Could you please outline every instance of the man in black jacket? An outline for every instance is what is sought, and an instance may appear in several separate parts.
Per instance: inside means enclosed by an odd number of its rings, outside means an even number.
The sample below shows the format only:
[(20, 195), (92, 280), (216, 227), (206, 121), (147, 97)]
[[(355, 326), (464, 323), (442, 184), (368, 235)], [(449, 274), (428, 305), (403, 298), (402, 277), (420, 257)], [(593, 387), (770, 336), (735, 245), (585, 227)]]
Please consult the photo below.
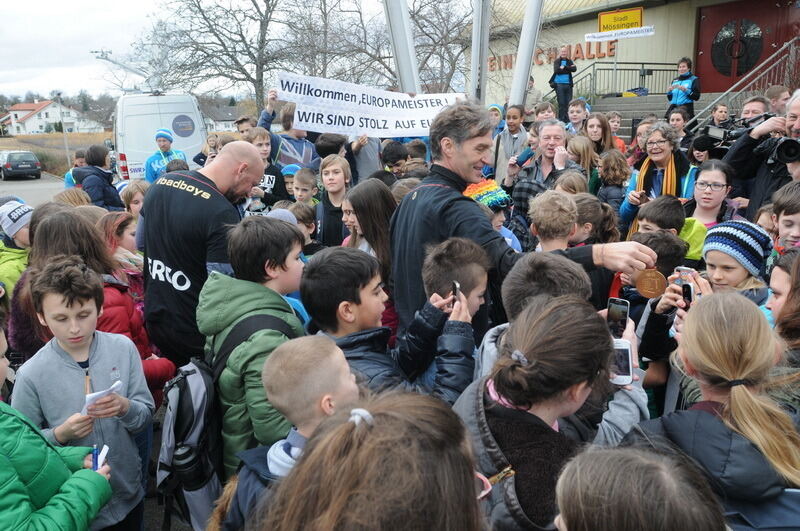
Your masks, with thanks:
[[(482, 168), (491, 161), (493, 144), (491, 136), (492, 126), (488, 112), (474, 103), (462, 102), (448, 107), (438, 114), (430, 127), (430, 146), (433, 163), (429, 174), (422, 183), (405, 197), (392, 217), (390, 231), (392, 255), (392, 281), (395, 306), (399, 319), (398, 335), (407, 328), (414, 316), (414, 312), (422, 308), (426, 301), (421, 272), (427, 246), (437, 244), (451, 237), (464, 237), (475, 241), (487, 251), (493, 268), (489, 275), (498, 292), (502, 280), (522, 255), (510, 248), (499, 232), (495, 231), (477, 202), (462, 194), (468, 184), (483, 180)], [(654, 266), (656, 257), (652, 250), (636, 242), (622, 242), (611, 244), (576, 247), (562, 252), (589, 270), (600, 264), (614, 271), (631, 271)]]
[(572, 60), (568, 58), (568, 47), (562, 46), (559, 57), (554, 60), (554, 72), (550, 82), (551, 87), (554, 88), (557, 96), (559, 114), (559, 118), (564, 124), (569, 123), (568, 116), (568, 111), (569, 103), (573, 97), (573, 79), (572, 74), (577, 70), (576, 66)]
[[(773, 117), (752, 128), (749, 133), (738, 139), (725, 156), (723, 160), (733, 166), (737, 170), (731, 197), (746, 197), (749, 201), (746, 207), (746, 218), (752, 220), (755, 214), (762, 205), (771, 202), (772, 194), (782, 186), (792, 180), (785, 164), (776, 160), (773, 155), (775, 147), (779, 140), (771, 135), (776, 133), (800, 140), (800, 93), (796, 91), (787, 104), (785, 117)], [(749, 197), (744, 195), (747, 183), (751, 185)], [(742, 182), (752, 179), (752, 183)]]

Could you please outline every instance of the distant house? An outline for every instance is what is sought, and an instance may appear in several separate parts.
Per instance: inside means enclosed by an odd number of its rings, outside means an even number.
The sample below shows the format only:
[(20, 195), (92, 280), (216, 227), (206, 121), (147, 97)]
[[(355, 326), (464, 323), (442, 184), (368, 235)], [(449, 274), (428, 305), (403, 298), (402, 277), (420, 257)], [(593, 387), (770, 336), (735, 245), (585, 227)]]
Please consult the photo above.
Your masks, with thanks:
[(232, 106), (223, 106), (201, 105), (201, 110), (204, 116), (204, 120), (206, 125), (206, 130), (210, 132), (222, 132), (237, 131), (234, 122), (238, 117), (238, 107)]
[(8, 134), (13, 136), (17, 135), (36, 134), (54, 131), (57, 123), (63, 121), (65, 132), (92, 133), (104, 132), (102, 124), (84, 117), (79, 111), (50, 100), (34, 100), (34, 103), (22, 103), (16, 104), (7, 109), (7, 113), (0, 117), (0, 122)]

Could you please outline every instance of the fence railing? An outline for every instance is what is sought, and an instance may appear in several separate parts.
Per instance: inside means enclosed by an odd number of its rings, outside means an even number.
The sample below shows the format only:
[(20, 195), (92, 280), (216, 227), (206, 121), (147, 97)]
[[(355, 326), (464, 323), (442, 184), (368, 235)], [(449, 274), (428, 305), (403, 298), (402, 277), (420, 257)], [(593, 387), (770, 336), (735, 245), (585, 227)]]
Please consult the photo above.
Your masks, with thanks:
[[(671, 63), (639, 62), (616, 62), (603, 61), (594, 63), (573, 77), (573, 95), (578, 96), (584, 96), (591, 103), (599, 96), (610, 94), (618, 94), (624, 91), (637, 88), (645, 88), (650, 94), (665, 94), (671, 80), (677, 75), (675, 65)], [(551, 90), (542, 97), (546, 100), (555, 98), (555, 91)]]
[(740, 112), (745, 101), (755, 95), (763, 95), (765, 90), (772, 85), (781, 85), (792, 88), (800, 85), (800, 36), (796, 36), (778, 49), (769, 57), (748, 72), (745, 76), (701, 110), (694, 117), (687, 125), (687, 129), (696, 131), (708, 124), (711, 120), (712, 109), (719, 103), (727, 104), (731, 118)]

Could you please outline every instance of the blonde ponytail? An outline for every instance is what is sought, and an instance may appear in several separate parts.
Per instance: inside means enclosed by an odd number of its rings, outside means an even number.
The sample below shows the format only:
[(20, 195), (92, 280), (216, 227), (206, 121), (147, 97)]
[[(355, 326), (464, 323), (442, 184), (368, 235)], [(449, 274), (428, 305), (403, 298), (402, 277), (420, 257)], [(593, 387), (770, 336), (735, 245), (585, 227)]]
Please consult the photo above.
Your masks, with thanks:
[(780, 350), (781, 343), (756, 305), (736, 292), (723, 292), (704, 297), (697, 302), (687, 316), (681, 342), (684, 355), (697, 372), (697, 380), (720, 389), (729, 389), (729, 397), (723, 407), (722, 420), (727, 426), (753, 443), (782, 477), (792, 486), (800, 487), (800, 436), (791, 418), (772, 400), (761, 392), (769, 383), (769, 373), (776, 361), (776, 355)]

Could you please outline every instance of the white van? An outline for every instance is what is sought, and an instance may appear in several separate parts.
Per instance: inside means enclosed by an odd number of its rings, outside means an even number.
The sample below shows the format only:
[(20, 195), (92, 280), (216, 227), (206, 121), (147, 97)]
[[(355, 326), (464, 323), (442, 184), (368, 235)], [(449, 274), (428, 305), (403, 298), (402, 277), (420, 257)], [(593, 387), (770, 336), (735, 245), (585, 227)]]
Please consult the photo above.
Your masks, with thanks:
[(204, 122), (196, 98), (189, 94), (154, 94), (124, 94), (118, 100), (114, 116), (114, 126), (115, 148), (119, 175), (123, 179), (143, 179), (145, 175), (144, 163), (158, 149), (155, 140), (155, 133), (159, 128), (172, 129), (174, 140), (171, 148), (183, 151), (192, 170), (198, 167), (191, 159), (202, 149), (207, 136)]

